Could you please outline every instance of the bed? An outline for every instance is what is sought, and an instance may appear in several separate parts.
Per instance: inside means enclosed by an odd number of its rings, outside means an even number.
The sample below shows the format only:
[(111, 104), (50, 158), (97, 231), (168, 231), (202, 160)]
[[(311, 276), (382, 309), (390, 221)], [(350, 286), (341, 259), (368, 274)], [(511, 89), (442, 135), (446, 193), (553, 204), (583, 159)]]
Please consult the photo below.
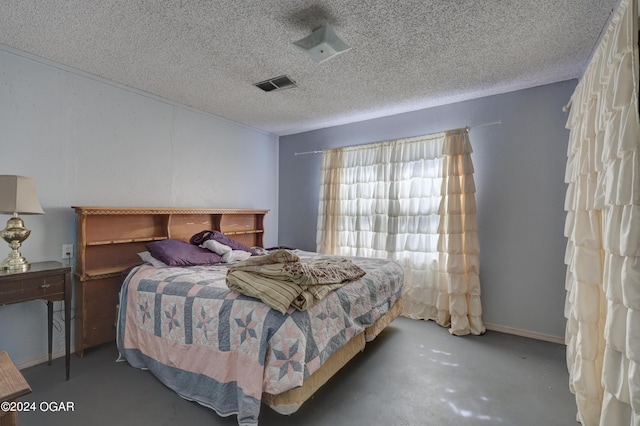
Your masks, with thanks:
[[(140, 261), (127, 273), (121, 288), (116, 337), (121, 357), (134, 367), (148, 369), (163, 383), (184, 398), (195, 401), (216, 411), (221, 416), (237, 415), (239, 425), (257, 425), (262, 403), (282, 414), (292, 414), (321, 386), (325, 383), (384, 329), (402, 311), (403, 274), (398, 263), (377, 259), (349, 258), (367, 273), (360, 279), (349, 282), (306, 310), (288, 309), (284, 314), (269, 307), (259, 300), (228, 290), (226, 277), (230, 264), (155, 267)], [(292, 250), (303, 261), (325, 257), (316, 253)], [(189, 241), (189, 233), (182, 232), (178, 240)], [(166, 231), (166, 240), (172, 239), (179, 235)], [(153, 237), (148, 241), (157, 241), (163, 238)], [(150, 214), (147, 209), (140, 214)]]

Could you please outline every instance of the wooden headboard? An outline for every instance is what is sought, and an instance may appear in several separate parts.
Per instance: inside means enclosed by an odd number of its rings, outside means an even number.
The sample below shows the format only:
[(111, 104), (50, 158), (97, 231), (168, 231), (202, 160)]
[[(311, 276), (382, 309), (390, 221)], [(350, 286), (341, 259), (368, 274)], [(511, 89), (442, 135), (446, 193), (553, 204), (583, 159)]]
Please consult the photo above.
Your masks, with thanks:
[(171, 238), (187, 241), (195, 234), (204, 230), (217, 230), (248, 246), (263, 246), (264, 217), (269, 210), (244, 209), (152, 208), (88, 207), (74, 207), (77, 217), (76, 288), (76, 309), (75, 350), (81, 357), (86, 349), (115, 339), (115, 324), (119, 290), (122, 283), (122, 273), (130, 267), (142, 263), (137, 253), (145, 251), (148, 242)]

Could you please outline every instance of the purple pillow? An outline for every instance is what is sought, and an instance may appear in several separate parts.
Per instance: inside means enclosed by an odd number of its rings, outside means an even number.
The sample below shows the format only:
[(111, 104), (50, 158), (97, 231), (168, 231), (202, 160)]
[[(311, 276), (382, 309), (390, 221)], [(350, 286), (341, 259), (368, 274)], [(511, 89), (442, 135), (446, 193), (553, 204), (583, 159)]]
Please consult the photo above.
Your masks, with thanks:
[(218, 255), (206, 249), (179, 240), (169, 239), (149, 243), (146, 245), (147, 249), (153, 257), (161, 261), (170, 266), (180, 266), (203, 265), (209, 264), (224, 263), (224, 260)]
[(226, 236), (220, 232), (215, 230), (210, 231), (206, 230), (207, 231), (202, 231), (192, 236), (190, 240), (191, 244), (199, 246), (201, 244), (205, 241), (212, 239), (222, 244), (226, 245), (230, 247), (234, 250), (240, 250), (248, 252), (254, 255), (259, 255), (254, 250), (245, 245)]

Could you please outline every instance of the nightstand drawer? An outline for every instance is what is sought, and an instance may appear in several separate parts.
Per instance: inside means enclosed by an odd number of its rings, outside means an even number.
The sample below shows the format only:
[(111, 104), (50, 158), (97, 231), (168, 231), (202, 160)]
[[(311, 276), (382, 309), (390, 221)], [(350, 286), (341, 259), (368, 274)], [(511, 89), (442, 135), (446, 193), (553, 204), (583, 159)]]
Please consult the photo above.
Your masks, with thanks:
[(60, 295), (60, 300), (64, 299), (65, 286), (64, 274), (48, 276), (33, 278), (17, 279), (13, 281), (0, 283), (0, 305), (19, 302), (27, 300), (31, 300), (40, 298), (45, 299), (53, 299), (56, 295)]

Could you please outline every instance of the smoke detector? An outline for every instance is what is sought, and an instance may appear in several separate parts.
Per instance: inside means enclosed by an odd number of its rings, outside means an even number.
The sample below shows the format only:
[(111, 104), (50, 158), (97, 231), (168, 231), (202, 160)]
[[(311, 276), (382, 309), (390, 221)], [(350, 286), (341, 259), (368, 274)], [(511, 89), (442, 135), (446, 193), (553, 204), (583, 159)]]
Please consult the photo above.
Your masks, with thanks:
[(351, 47), (341, 40), (330, 25), (325, 25), (316, 29), (308, 36), (293, 43), (295, 45), (309, 55), (316, 62), (321, 63), (332, 57), (351, 49)]

